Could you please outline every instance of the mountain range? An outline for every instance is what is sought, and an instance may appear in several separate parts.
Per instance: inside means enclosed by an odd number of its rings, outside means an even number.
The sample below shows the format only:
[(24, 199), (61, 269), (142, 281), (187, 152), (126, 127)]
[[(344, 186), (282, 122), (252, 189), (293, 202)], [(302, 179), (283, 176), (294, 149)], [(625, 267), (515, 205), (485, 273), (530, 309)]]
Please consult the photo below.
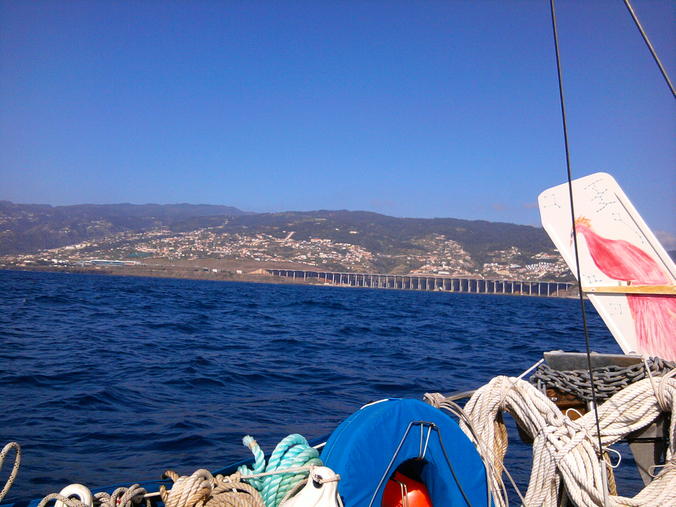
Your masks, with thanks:
[(54, 248), (100, 238), (125, 231), (136, 232), (149, 231), (160, 227), (183, 228), (196, 221), (206, 220), (210, 217), (232, 217), (247, 214), (235, 207), (215, 205), (171, 204), (87, 204), (64, 206), (56, 206), (36, 204), (16, 204), (9, 201), (0, 201), (0, 255), (31, 253), (44, 249)]
[(259, 233), (282, 235), (293, 229), (296, 241), (323, 238), (342, 243), (355, 244), (377, 253), (408, 248), (414, 240), (433, 234), (444, 235), (447, 239), (458, 242), (478, 263), (484, 260), (486, 252), (516, 247), (526, 255), (553, 249), (553, 245), (542, 229), (530, 226), (474, 220), (465, 220), (449, 218), (398, 218), (371, 212), (342, 210), (336, 211), (323, 210), (302, 212), (250, 213), (229, 206), (180, 204), (107, 204), (103, 205), (91, 204), (64, 206), (17, 204), (7, 201), (0, 201), (0, 255), (28, 253), (97, 239), (121, 232), (142, 232), (165, 228), (173, 232), (183, 232), (208, 227), (216, 227), (224, 233)]
[[(331, 210), (248, 213), (231, 206), (180, 204), (120, 204), (59, 206), (24, 204), (0, 201), (0, 255), (9, 256), (26, 254), (73, 245), (97, 255), (167, 255), (174, 258), (197, 257), (245, 257), (256, 260), (284, 259), (326, 265), (334, 261), (335, 269), (343, 269), (352, 261), (354, 268), (403, 273), (420, 268), (433, 270), (458, 269), (480, 274), (517, 269), (541, 269), (543, 276), (570, 276), (552, 242), (542, 228), (517, 224), (447, 218), (399, 218), (366, 211)], [(156, 238), (164, 238), (162, 244), (150, 244), (147, 233)], [(350, 254), (362, 260), (350, 261)]]

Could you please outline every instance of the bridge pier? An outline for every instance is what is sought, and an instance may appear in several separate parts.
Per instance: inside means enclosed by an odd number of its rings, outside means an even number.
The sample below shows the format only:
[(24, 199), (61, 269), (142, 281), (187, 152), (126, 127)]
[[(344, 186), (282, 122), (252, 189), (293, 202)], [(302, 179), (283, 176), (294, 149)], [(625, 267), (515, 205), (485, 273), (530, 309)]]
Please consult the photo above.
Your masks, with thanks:
[(355, 287), (428, 291), (439, 291), (455, 293), (500, 294), (524, 295), (544, 297), (561, 297), (561, 292), (568, 292), (575, 284), (568, 282), (511, 280), (467, 278), (449, 276), (393, 275), (374, 273), (360, 273), (328, 272), (308, 270), (275, 269), (266, 270), (271, 275), (288, 278), (294, 281), (302, 279), (305, 283), (314, 279), (319, 283)]

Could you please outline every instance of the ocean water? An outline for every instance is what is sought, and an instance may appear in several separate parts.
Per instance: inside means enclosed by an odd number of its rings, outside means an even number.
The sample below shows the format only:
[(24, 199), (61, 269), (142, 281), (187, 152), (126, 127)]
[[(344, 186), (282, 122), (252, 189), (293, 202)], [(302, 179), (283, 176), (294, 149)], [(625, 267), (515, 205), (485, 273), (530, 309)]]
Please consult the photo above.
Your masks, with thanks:
[[(157, 479), (166, 468), (189, 474), (197, 468), (215, 469), (249, 456), (240, 440), (251, 433), (268, 453), (287, 434), (297, 432), (311, 439), (327, 435), (342, 420), (365, 403), (387, 397), (421, 397), (424, 392), (450, 392), (476, 388), (498, 374), (517, 375), (538, 360), (546, 350), (585, 350), (577, 300), (346, 288), (278, 285), (0, 271), (0, 445), (14, 439), (23, 445), (24, 457), (19, 477), (5, 501), (43, 496), (73, 482), (94, 486)], [(593, 349), (602, 352), (620, 352), (604, 325), (590, 306), (590, 327)], [(528, 481), (530, 448), (515, 442), (509, 449), (509, 466), (522, 485)], [(629, 481), (630, 492), (636, 490), (638, 483)]]

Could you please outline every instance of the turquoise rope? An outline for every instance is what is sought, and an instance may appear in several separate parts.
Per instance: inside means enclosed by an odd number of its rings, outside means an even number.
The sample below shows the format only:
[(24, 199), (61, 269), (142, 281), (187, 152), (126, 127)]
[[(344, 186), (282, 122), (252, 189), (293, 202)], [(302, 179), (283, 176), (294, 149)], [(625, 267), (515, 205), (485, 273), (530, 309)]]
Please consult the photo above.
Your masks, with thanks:
[(244, 479), (259, 491), (267, 507), (278, 507), (286, 494), (307, 478), (309, 472), (278, 474), (257, 478), (249, 478), (245, 476), (286, 469), (291, 467), (310, 466), (322, 466), (318, 451), (310, 446), (305, 438), (298, 434), (291, 434), (283, 439), (276, 447), (270, 457), (266, 467), (264, 454), (255, 440), (250, 436), (246, 436), (243, 440), (244, 445), (248, 447), (254, 455), (254, 464), (252, 469), (241, 465), (238, 470)]
[[(250, 469), (245, 465), (238, 467), (238, 472), (243, 476), (257, 474), (265, 472), (265, 458), (264, 453), (253, 437), (248, 435), (243, 438), (243, 444), (251, 450), (254, 455), (254, 465), (252, 469)], [(252, 478), (246, 480), (259, 491), (263, 488), (263, 478)]]

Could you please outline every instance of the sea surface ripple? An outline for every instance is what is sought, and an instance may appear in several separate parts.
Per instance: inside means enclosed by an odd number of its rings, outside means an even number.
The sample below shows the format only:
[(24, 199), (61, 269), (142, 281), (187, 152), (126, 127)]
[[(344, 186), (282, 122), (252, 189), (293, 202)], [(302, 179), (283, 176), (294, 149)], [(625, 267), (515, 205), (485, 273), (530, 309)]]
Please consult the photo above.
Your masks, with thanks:
[[(286, 434), (298, 432), (311, 439), (327, 435), (343, 419), (368, 401), (389, 397), (421, 397), (424, 392), (451, 392), (476, 388), (498, 374), (517, 375), (534, 363), (548, 350), (585, 350), (577, 300), (366, 289), (178, 280), (28, 272), (0, 271), (0, 445), (13, 439), (23, 444), (24, 458), (19, 477), (6, 500), (43, 496), (75, 481), (92, 486), (155, 479), (167, 468), (186, 474), (197, 468), (215, 469), (249, 456), (240, 439), (247, 434), (253, 435), (268, 453)], [(590, 309), (590, 330), (594, 351), (620, 352), (596, 313)], [(521, 483), (528, 480), (530, 450), (516, 447), (512, 465)]]

